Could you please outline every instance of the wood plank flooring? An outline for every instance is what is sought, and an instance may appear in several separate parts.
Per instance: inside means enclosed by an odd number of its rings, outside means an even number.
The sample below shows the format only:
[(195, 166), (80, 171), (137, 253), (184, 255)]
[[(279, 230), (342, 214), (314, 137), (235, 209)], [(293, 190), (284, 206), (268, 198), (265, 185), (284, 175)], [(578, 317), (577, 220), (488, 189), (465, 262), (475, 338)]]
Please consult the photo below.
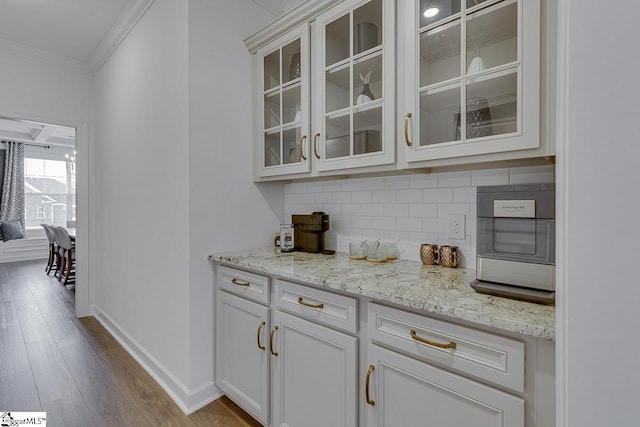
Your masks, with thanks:
[(167, 394), (93, 317), (76, 319), (74, 309), (74, 286), (65, 287), (44, 272), (45, 260), (0, 264), (0, 411), (47, 411), (47, 426), (181, 426), (256, 427), (260, 425), (226, 397), (217, 400), (186, 417)]

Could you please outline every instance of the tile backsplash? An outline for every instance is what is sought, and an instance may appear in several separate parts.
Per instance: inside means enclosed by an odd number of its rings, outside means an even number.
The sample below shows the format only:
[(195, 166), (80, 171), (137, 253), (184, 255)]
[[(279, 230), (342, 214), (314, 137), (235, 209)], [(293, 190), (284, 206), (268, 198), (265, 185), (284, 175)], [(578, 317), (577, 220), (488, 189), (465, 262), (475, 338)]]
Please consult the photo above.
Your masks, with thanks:
[[(393, 242), (397, 240), (402, 259), (419, 260), (419, 248), (422, 243), (434, 243), (458, 246), (462, 253), (461, 265), (475, 268), (476, 246), (476, 187), (484, 185), (554, 182), (554, 165), (480, 170), (474, 171), (403, 175), (386, 177), (362, 178), (302, 183), (285, 184), (285, 218), (289, 222), (292, 214), (304, 214), (322, 210), (329, 214), (331, 219), (331, 228), (325, 237), (325, 246), (344, 252), (348, 251), (349, 242), (358, 242), (364, 240)], [(465, 214), (465, 239), (448, 239), (449, 214)]]

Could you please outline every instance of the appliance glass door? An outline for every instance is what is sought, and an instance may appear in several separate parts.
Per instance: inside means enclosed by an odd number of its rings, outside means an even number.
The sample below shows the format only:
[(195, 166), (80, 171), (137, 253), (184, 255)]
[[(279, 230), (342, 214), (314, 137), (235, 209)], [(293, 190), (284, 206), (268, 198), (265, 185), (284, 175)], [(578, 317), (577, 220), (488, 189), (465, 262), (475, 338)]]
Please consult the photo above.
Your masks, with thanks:
[(546, 264), (555, 264), (555, 248), (553, 243), (555, 239), (555, 220), (539, 219), (501, 218), (486, 218), (479, 220), (480, 229), (478, 235), (478, 256), (489, 258)]
[(536, 251), (536, 221), (529, 219), (495, 218), (493, 225), (493, 250), (498, 253), (502, 253), (524, 255), (535, 255)]

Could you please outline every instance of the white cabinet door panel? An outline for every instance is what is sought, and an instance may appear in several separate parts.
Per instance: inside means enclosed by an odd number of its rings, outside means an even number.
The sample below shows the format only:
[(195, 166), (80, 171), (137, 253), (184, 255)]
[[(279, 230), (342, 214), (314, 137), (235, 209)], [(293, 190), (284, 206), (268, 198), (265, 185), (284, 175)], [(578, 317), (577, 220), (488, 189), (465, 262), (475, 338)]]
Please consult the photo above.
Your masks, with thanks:
[(402, 355), (370, 344), (368, 350), (369, 361), (374, 367), (369, 384), (369, 394), (375, 405), (368, 405), (368, 426), (385, 427), (424, 427), (459, 427), (463, 426), (486, 427), (524, 427), (524, 400)]
[(535, 149), (541, 147), (540, 132), (540, 0), (515, 0), (472, 2), (450, 2), (455, 9), (447, 8), (431, 18), (425, 18), (425, 1), (399, 1), (399, 17), (405, 24), (402, 29), (398, 63), (403, 64), (399, 87), (399, 115), (402, 121), (398, 130), (399, 145), (409, 163)]
[(258, 420), (266, 424), (268, 420), (269, 411), (268, 388), (268, 357), (266, 344), (268, 337), (268, 308), (220, 290), (217, 293), (216, 334), (216, 384), (234, 401)]
[(273, 410), (274, 426), (289, 427), (352, 427), (357, 425), (357, 339), (336, 331), (279, 311), (273, 311), (273, 326), (278, 328), (273, 335), (273, 351), (279, 355), (273, 357)]

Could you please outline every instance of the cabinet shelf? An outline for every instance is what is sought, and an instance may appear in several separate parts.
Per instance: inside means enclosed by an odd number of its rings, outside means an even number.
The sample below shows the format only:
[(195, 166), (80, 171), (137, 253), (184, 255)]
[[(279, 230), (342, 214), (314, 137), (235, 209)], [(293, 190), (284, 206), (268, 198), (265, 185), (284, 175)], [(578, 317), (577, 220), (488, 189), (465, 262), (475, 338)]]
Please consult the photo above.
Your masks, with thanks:
[(378, 55), (382, 55), (384, 49), (383, 45), (379, 45), (375, 47), (363, 52), (353, 56), (353, 60), (355, 64), (356, 63), (363, 59), (368, 59), (368, 57), (373, 57)]

